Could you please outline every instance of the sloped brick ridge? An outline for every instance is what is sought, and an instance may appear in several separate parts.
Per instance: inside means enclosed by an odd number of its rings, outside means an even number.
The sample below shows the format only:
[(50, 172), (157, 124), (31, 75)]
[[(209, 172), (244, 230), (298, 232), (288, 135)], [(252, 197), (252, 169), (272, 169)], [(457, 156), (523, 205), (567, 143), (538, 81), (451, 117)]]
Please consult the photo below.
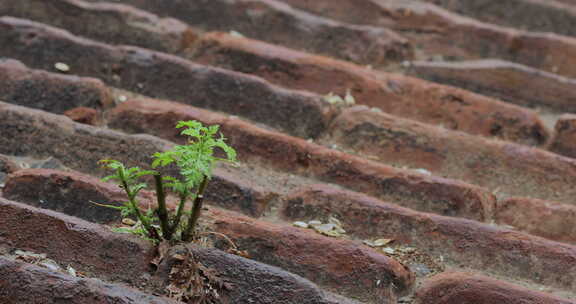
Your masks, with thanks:
[[(0, 2), (0, 303), (179, 303), (169, 291), (169, 274), (185, 254), (223, 284), (218, 288), (219, 303), (402, 303), (406, 304), (477, 303), (576, 303), (576, 30), (576, 3), (571, 0), (194, 0), (184, 1), (136, 0), (21, 0)], [(239, 166), (218, 165), (207, 190), (201, 226), (208, 236), (198, 244), (180, 244), (163, 252), (166, 258), (158, 261), (158, 247), (135, 236), (110, 231), (124, 220), (116, 211), (96, 204), (119, 204), (127, 200), (121, 189), (100, 179), (105, 173), (96, 162), (110, 158), (148, 169), (152, 154), (185, 141), (174, 126), (178, 120), (193, 120), (219, 125), (228, 143), (238, 151)], [(142, 191), (139, 198), (143, 209), (154, 204), (154, 192)], [(168, 206), (173, 209), (178, 201), (170, 196)]]

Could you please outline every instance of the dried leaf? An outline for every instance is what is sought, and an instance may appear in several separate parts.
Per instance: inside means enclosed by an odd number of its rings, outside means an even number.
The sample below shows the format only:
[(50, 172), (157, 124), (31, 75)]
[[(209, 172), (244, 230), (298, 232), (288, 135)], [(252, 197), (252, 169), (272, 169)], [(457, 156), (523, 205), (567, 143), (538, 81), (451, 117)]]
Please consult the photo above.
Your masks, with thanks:
[(322, 223), (321, 221), (317, 220), (312, 220), (308, 222), (308, 225), (313, 227), (316, 226), (321, 225)]
[(384, 246), (392, 242), (393, 240), (394, 239), (390, 239), (382, 238), (383, 239), (378, 239), (373, 242), (376, 247), (379, 247)]
[(309, 225), (307, 223), (300, 221), (296, 221), (292, 223), (293, 225), (293, 226), (301, 228), (309, 228)]

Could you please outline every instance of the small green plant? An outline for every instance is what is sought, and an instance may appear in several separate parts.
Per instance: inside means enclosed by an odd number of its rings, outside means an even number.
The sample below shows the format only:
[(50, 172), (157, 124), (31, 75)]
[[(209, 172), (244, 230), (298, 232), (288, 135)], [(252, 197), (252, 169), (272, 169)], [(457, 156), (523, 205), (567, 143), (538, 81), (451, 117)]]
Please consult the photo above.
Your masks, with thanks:
[[(137, 219), (137, 223), (133, 229), (123, 231), (135, 233), (155, 241), (170, 240), (178, 239), (186, 242), (193, 239), (196, 225), (201, 213), (204, 193), (211, 176), (215, 164), (222, 161), (235, 163), (236, 159), (236, 151), (227, 145), (223, 136), (216, 138), (219, 128), (218, 124), (206, 127), (197, 121), (179, 121), (175, 128), (183, 128), (181, 134), (189, 137), (188, 143), (184, 145), (176, 145), (170, 150), (153, 154), (153, 161), (151, 165), (153, 169), (169, 166), (176, 166), (179, 170), (179, 176), (164, 176), (157, 170), (143, 170), (137, 167), (127, 168), (120, 162), (116, 160), (104, 160), (100, 161), (105, 168), (113, 170), (114, 174), (103, 178), (118, 183), (128, 196), (128, 201), (120, 206), (106, 206), (120, 210), (123, 217), (132, 216)], [(138, 193), (147, 187), (147, 183), (141, 181), (143, 176), (152, 176), (155, 184), (157, 206), (154, 210), (150, 208), (145, 212), (141, 212), (137, 199)], [(171, 190), (180, 199), (175, 213), (170, 213), (166, 206), (166, 196), (167, 190)], [(225, 157), (221, 158), (215, 156), (215, 148), (224, 151)], [(191, 211), (185, 211), (187, 201), (193, 201)]]

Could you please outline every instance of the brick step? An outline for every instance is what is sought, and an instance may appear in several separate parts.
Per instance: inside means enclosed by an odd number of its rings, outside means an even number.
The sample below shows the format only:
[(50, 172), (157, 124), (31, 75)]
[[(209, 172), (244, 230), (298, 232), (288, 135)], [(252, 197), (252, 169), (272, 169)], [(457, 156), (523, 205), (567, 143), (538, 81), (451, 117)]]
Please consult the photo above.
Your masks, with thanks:
[[(388, 65), (413, 58), (413, 48), (406, 39), (391, 30), (377, 27), (353, 25), (310, 14), (293, 8), (279, 1), (273, 0), (218, 0), (210, 1), (210, 5), (195, 1), (173, 2), (168, 5), (154, 0), (130, 0), (123, 3), (163, 16), (169, 16), (206, 31), (222, 31), (227, 32), (234, 31), (248, 37), (298, 49), (364, 64), (381, 65)], [(99, 0), (90, 0), (90, 2), (103, 2)]]
[[(18, 156), (26, 156), (40, 158), (53, 157), (72, 169), (98, 176), (110, 174), (99, 167), (98, 161), (104, 159), (116, 159), (123, 162), (128, 166), (138, 166), (142, 168), (149, 168), (152, 153), (171, 148), (172, 143), (147, 135), (129, 135), (109, 130), (72, 122), (63, 116), (7, 104), (0, 102), (0, 131), (3, 135), (0, 139), (0, 153)], [(245, 164), (238, 167), (222, 166), (215, 168), (213, 180), (207, 191), (213, 195), (208, 197), (222, 206), (254, 216), (261, 216), (277, 196), (276, 190), (285, 191), (290, 188), (310, 181), (291, 176), (285, 176), (259, 168), (255, 170)], [(51, 187), (39, 181), (39, 189)], [(167, 169), (165, 173), (175, 176), (174, 169)], [(211, 187), (219, 191), (209, 191)]]
[(526, 198), (516, 197), (512, 197), (507, 199), (498, 201), (495, 211), (494, 221), (498, 224), (506, 225), (525, 232), (552, 240), (574, 244), (576, 244), (576, 229), (573, 224), (576, 216), (576, 206), (567, 204), (562, 204), (557, 202)]
[(572, 114), (564, 114), (557, 119), (554, 129), (554, 133), (546, 148), (555, 153), (569, 157), (576, 158), (576, 131), (576, 115)]
[(447, 215), (458, 216), (485, 221), (496, 203), (492, 194), (484, 189), (457, 181), (423, 175), (409, 170), (398, 169), (354, 156), (301, 139), (263, 129), (238, 119), (181, 104), (149, 99), (131, 99), (121, 104), (108, 114), (108, 123), (110, 128), (117, 128), (129, 133), (139, 133), (146, 132), (174, 142), (184, 141), (172, 126), (179, 120), (198, 120), (207, 124), (219, 124), (223, 133), (228, 139), (229, 144), (237, 150), (239, 159), (255, 165), (261, 165), (278, 170), (337, 184), (373, 195), (415, 209)]
[[(443, 60), (464, 59), (497, 58), (524, 64), (536, 68), (570, 77), (576, 77), (576, 69), (573, 65), (576, 43), (574, 38), (547, 33), (546, 27), (540, 26), (532, 28), (533, 32), (510, 28), (493, 24), (496, 20), (490, 19), (483, 22), (457, 14), (492, 17), (516, 13), (529, 6), (520, 6), (518, 2), (527, 3), (538, 3), (544, 6), (550, 1), (519, 0), (507, 1), (505, 6), (494, 0), (466, 1), (426, 0), (433, 3), (443, 2), (447, 7), (453, 6), (456, 14), (436, 5), (418, 1), (372, 0), (338, 0), (337, 4), (329, 0), (310, 1), (302, 0), (281, 0), (304, 10), (347, 22), (386, 27), (401, 33), (414, 45), (420, 46), (423, 53), (416, 57), (423, 59), (435, 59), (439, 58)], [(538, 17), (543, 14), (539, 10), (528, 14), (521, 13), (517, 15), (527, 20), (541, 22)], [(559, 25), (573, 31), (573, 27), (562, 23), (555, 19), (550, 24)], [(470, 5), (470, 10), (464, 9)]]
[(510, 0), (505, 3), (495, 0), (467, 0), (461, 1), (439, 0), (425, 0), (423, 1), (434, 3), (448, 9), (483, 21), (532, 31), (547, 32), (551, 32), (569, 36), (576, 36), (576, 7), (565, 2), (574, 2), (570, 0)]
[(437, 62), (414, 61), (406, 71), (410, 75), (431, 81), (461, 88), (484, 95), (494, 97), (507, 102), (532, 107), (536, 107), (558, 112), (576, 112), (576, 99), (573, 95), (576, 84), (576, 80), (532, 68), (522, 65), (499, 60), (478, 60), (477, 61)]
[(71, 304), (88, 304), (111, 303), (127, 304), (135, 302), (145, 304), (172, 304), (183, 303), (159, 297), (146, 294), (120, 285), (103, 283), (99, 280), (73, 277), (31, 264), (7, 259), (0, 256), (0, 277), (1, 275), (0, 287), (3, 291), (0, 295), (0, 300), (4, 303), (14, 303), (25, 304), (39, 303), (39, 299), (45, 303), (54, 303), (64, 300)]
[(161, 18), (153, 14), (125, 5), (108, 2), (104, 3), (93, 3), (76, 0), (55, 0), (51, 1), (33, 0), (23, 0), (21, 1), (0, 3), (0, 16), (9, 16), (37, 21), (68, 30), (77, 35), (113, 44), (123, 44), (143, 47), (170, 53), (178, 52), (189, 45), (195, 38), (197, 33), (187, 25), (172, 18)]
[(109, 108), (114, 105), (111, 93), (107, 87), (98, 79), (65, 75), (30, 69), (18, 61), (9, 59), (0, 59), (0, 99), (15, 104), (51, 112), (58, 114), (62, 114), (77, 107), (86, 107), (98, 109)]
[(385, 238), (394, 240), (395, 245), (414, 247), (433, 256), (440, 258), (451, 267), (458, 269), (470, 269), (516, 280), (522, 280), (562, 290), (572, 294), (575, 288), (576, 247), (552, 241), (507, 229), (468, 220), (418, 212), (381, 201), (362, 194), (343, 190), (324, 185), (312, 185), (296, 191), (288, 197), (280, 211), (286, 221), (306, 221), (314, 218), (324, 221), (330, 216), (337, 217), (350, 235), (365, 239)]
[(575, 192), (573, 185), (576, 181), (576, 160), (539, 149), (470, 135), (394, 117), (383, 113), (376, 113), (364, 107), (353, 107), (343, 112), (332, 124), (329, 141), (347, 149), (351, 149), (362, 155), (387, 163), (429, 170), (432, 174), (465, 181), (498, 192), (499, 196), (525, 196), (573, 204)]
[(241, 250), (246, 250), (252, 259), (265, 263), (276, 266), (309, 279), (317, 284), (335, 292), (368, 303), (385, 303), (388, 298), (394, 299), (407, 294), (413, 289), (415, 276), (406, 266), (391, 258), (357, 241), (333, 238), (321, 235), (312, 230), (293, 227), (283, 224), (276, 224), (236, 215), (224, 210), (212, 210), (205, 215), (213, 224), (208, 228), (231, 238)]
[[(316, 283), (339, 293), (372, 302), (380, 296), (378, 289), (394, 286), (392, 296), (405, 295), (413, 289), (414, 275), (395, 260), (383, 255), (360, 243), (344, 239), (334, 239), (312, 232), (285, 225), (269, 223), (264, 221), (253, 221), (249, 218), (232, 212), (212, 208), (204, 212), (203, 221), (210, 222), (208, 230), (224, 234), (234, 240), (241, 250), (248, 250), (252, 259), (276, 266), (309, 279)], [(105, 203), (113, 203), (118, 200), (120, 189), (111, 190), (114, 186), (79, 173), (70, 173), (53, 170), (22, 170), (10, 176), (3, 194), (5, 198), (35, 206), (60, 211), (89, 220), (99, 221), (102, 217), (96, 216), (105, 214), (107, 222), (118, 223), (117, 211), (99, 210), (104, 207), (85, 208), (93, 201)], [(149, 204), (155, 205), (155, 201), (151, 193), (140, 203), (143, 207)], [(326, 261), (331, 261), (332, 265), (327, 268)], [(207, 203), (214, 203), (209, 196)], [(271, 251), (263, 248), (278, 248)], [(350, 261), (350, 256), (354, 256), (354, 260)], [(357, 269), (366, 269), (360, 273)], [(175, 210), (176, 202), (171, 207)], [(375, 284), (379, 279), (382, 284)], [(278, 242), (268, 244), (274, 240)], [(310, 257), (304, 260), (304, 256)]]
[(70, 73), (98, 78), (113, 86), (154, 97), (166, 98), (215, 110), (225, 111), (276, 127), (290, 134), (308, 138), (317, 136), (324, 130), (334, 114), (335, 108), (323, 100), (322, 96), (300, 91), (287, 90), (273, 85), (259, 78), (248, 75), (192, 63), (178, 57), (134, 47), (112, 46), (73, 36), (67, 32), (41, 24), (10, 17), (0, 17), (0, 44), (6, 46), (0, 49), (0, 56), (8, 57), (20, 60), (33, 69), (53, 70), (55, 63), (66, 63), (70, 68)]
[[(321, 94), (333, 92), (343, 95), (350, 89), (358, 103), (380, 108), (386, 112), (475, 134), (500, 137), (504, 139), (527, 144), (541, 144), (546, 140), (548, 131), (535, 112), (449, 87), (433, 84), (404, 76), (384, 73), (375, 74), (358, 66), (294, 51), (220, 33), (207, 34), (197, 41), (195, 51), (188, 55), (194, 62), (218, 66), (260, 76), (273, 83), (297, 90), (305, 89)], [(93, 62), (93, 68), (73, 72), (99, 77), (114, 85), (155, 96), (164, 96), (184, 102), (239, 114), (277, 126), (286, 126), (288, 133), (315, 136), (323, 131), (336, 110), (317, 96), (312, 97), (304, 93), (291, 91), (295, 96), (291, 97), (278, 88), (241, 87), (247, 93), (236, 97), (249, 104), (239, 104), (231, 95), (198, 85), (198, 90), (205, 93), (210, 102), (196, 97), (182, 85), (178, 92), (170, 91), (172, 85), (168, 80), (164, 84), (152, 83), (149, 89), (143, 88), (139, 82), (125, 82), (99, 70), (99, 62)], [(16, 56), (25, 61), (35, 61), (34, 65), (53, 70), (49, 62), (65, 58), (46, 58), (48, 63), (30, 59), (39, 55), (33, 52), (26, 55), (20, 52)], [(191, 69), (186, 69), (191, 81), (202, 82), (198, 66), (194, 65)], [(82, 52), (89, 50), (89, 45), (67, 40), (74, 45), (67, 47)], [(239, 78), (239, 83), (255, 83), (245, 76), (232, 75), (222, 72), (221, 77)], [(110, 48), (104, 48), (101, 60), (105, 60), (116, 55)], [(280, 100), (261, 101), (260, 94), (272, 94)], [(281, 112), (275, 102), (291, 104), (291, 108)], [(310, 117), (307, 123), (296, 123), (299, 119), (295, 113)], [(263, 60), (237, 61), (247, 56), (257, 56)], [(280, 61), (293, 68), (277, 68)], [(8, 78), (11, 65), (6, 65), (7, 81), (14, 82)], [(119, 63), (125, 68), (132, 69), (132, 64)], [(18, 86), (13, 94), (27, 94), (18, 90)], [(492, 132), (495, 126), (500, 130), (496, 133)], [(268, 50), (272, 52), (265, 55), (261, 53)], [(454, 98), (463, 102), (451, 102)], [(34, 69), (26, 73), (37, 73)], [(48, 73), (43, 73), (44, 77), (50, 77)], [(281, 77), (284, 72), (290, 76)], [(262, 68), (263, 64), (272, 69)], [(143, 66), (135, 66), (139, 71)], [(158, 60), (158, 64), (162, 64), (163, 60)], [(131, 73), (125, 70), (125, 76)], [(315, 72), (308, 73), (308, 68)], [(173, 69), (174, 74), (180, 70)], [(152, 93), (152, 88), (158, 89)], [(11, 102), (11, 98), (4, 101)]]
[[(74, 268), (91, 276), (96, 276), (100, 279), (127, 283), (144, 289), (153, 288), (156, 277), (149, 266), (155, 251), (151, 243), (130, 235), (114, 233), (102, 226), (52, 211), (40, 209), (0, 198), (0, 218), (5, 225), (0, 226), (3, 237), (1, 244), (9, 250), (20, 249), (46, 254), (49, 258)], [(230, 289), (218, 290), (225, 299), (230, 299), (225, 303), (282, 303), (286, 301), (293, 303), (320, 303), (324, 304), (353, 303), (357, 302), (329, 295), (308, 280), (277, 268), (212, 249), (192, 247), (193, 254), (203, 265), (214, 271), (214, 275), (235, 287)], [(76, 278), (60, 274), (52, 273), (44, 269), (8, 261), (0, 257), (0, 272), (3, 278), (11, 278), (0, 282), (0, 287), (14, 292), (0, 294), (0, 300), (7, 303), (38, 303), (37, 301), (27, 302), (31, 299), (71, 298), (76, 303), (106, 303), (116, 296), (115, 303), (147, 303), (145, 299), (153, 299), (148, 303), (176, 303), (158, 299), (138, 292), (93, 280)], [(70, 290), (77, 290), (89, 286), (89, 298), (80, 297), (77, 293), (70, 297)], [(131, 295), (128, 302), (121, 301), (123, 294)], [(109, 296), (103, 300), (98, 290)], [(54, 284), (54, 288), (45, 288)], [(39, 297), (30, 297), (31, 294)], [(94, 293), (99, 296), (94, 298)]]
[(453, 272), (440, 274), (425, 281), (415, 297), (415, 303), (420, 304), (449, 304), (466, 303), (489, 304), (497, 303), (506, 304), (520, 303), (531, 304), (568, 304), (576, 302), (554, 296), (550, 294), (537, 291), (504, 282), (487, 277), (466, 273)]
[[(526, 128), (540, 129), (539, 133), (546, 137), (547, 131), (535, 113), (528, 110), (447, 86), (439, 85), (402, 75), (371, 70), (356, 65), (304, 53), (265, 43), (224, 33), (209, 33), (199, 37), (192, 50), (181, 55), (196, 62), (259, 76), (273, 83), (293, 89), (306, 90), (324, 95), (330, 92), (344, 96), (349, 89), (356, 103), (378, 108), (389, 114), (439, 125), (473, 134), (488, 136), (495, 136), (508, 140), (529, 144), (539, 144), (543, 138), (535, 138), (533, 132), (526, 132)], [(495, 135), (491, 130), (497, 124), (502, 131)], [(457, 103), (454, 99), (464, 101)]]

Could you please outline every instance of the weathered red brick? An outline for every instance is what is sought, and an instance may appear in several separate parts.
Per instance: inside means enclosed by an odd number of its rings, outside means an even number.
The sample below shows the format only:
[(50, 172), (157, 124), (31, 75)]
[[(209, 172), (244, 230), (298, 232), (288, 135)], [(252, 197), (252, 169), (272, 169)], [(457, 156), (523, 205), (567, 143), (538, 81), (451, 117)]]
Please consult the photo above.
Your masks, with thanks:
[(185, 24), (172, 18), (161, 18), (152, 14), (123, 4), (107, 3), (92, 3), (75, 0), (60, 0), (54, 1), (32, 0), (23, 0), (21, 1), (10, 1), (0, 3), (0, 15), (24, 18), (52, 25), (56, 27), (65, 28), (78, 35), (108, 43), (117, 44), (133, 45), (165, 52), (177, 52), (189, 46), (198, 34)]
[(456, 181), (426, 176), (409, 171), (397, 169), (331, 149), (283, 134), (263, 129), (235, 118), (229, 118), (223, 115), (178, 104), (153, 100), (134, 99), (125, 102), (113, 110), (108, 120), (111, 127), (118, 128), (133, 133), (147, 132), (178, 143), (184, 141), (173, 127), (177, 121), (195, 119), (207, 124), (219, 124), (229, 143), (238, 151), (240, 159), (286, 171), (338, 184), (392, 201), (419, 210), (454, 216), (460, 216), (473, 219), (486, 220), (495, 202), (494, 196), (485, 190)]
[(53, 211), (37, 208), (0, 198), (0, 221), (4, 224), (0, 225), (1, 242), (11, 247), (46, 254), (51, 259), (70, 265), (80, 271), (97, 276), (103, 279), (124, 281), (136, 285), (146, 281), (144, 274), (149, 271), (149, 264), (154, 255), (154, 250), (149, 242), (123, 234), (114, 233), (104, 227)]
[(460, 180), (496, 191), (503, 195), (513, 195), (555, 200), (572, 204), (575, 190), (573, 186), (576, 181), (576, 162), (572, 159), (560, 156), (546, 151), (517, 144), (483, 138), (394, 117), (383, 113), (376, 113), (363, 107), (355, 107), (347, 110), (334, 121), (331, 139), (341, 145), (355, 150), (360, 153), (390, 164), (426, 169), (437, 175)]
[(63, 114), (71, 119), (76, 122), (91, 125), (99, 125), (102, 123), (100, 117), (101, 113), (94, 109), (85, 107), (78, 107), (65, 111)]
[(212, 210), (208, 216), (213, 223), (212, 229), (229, 237), (236, 243), (240, 250), (247, 250), (251, 258), (266, 263), (277, 266), (303, 276), (322, 286), (324, 286), (343, 294), (366, 301), (378, 301), (379, 289), (388, 288), (392, 283), (395, 287), (394, 292), (398, 295), (406, 294), (412, 287), (414, 283), (414, 275), (402, 265), (395, 260), (384, 255), (360, 243), (342, 239), (336, 239), (323, 236), (309, 230), (255, 220), (219, 210)]
[(315, 304), (358, 304), (359, 302), (335, 295), (319, 288), (314, 284), (306, 279), (273, 266), (266, 265), (253, 260), (234, 255), (212, 248), (204, 248), (197, 246), (188, 246), (187, 249), (181, 245), (170, 248), (165, 261), (159, 265), (158, 273), (162, 272), (159, 277), (166, 277), (170, 274), (171, 265), (174, 265), (174, 259), (169, 258), (176, 255), (185, 256), (190, 250), (199, 263), (206, 267), (223, 282), (227, 283), (228, 288), (217, 291), (221, 295), (220, 302), (224, 304), (241, 303), (265, 304), (272, 303), (288, 304), (292, 303)]
[(8, 59), (6, 60), (0, 60), (0, 100), (11, 103), (29, 107), (41, 109), (59, 114), (76, 107), (105, 108), (111, 107), (113, 103), (112, 97), (110, 91), (100, 80), (89, 78), (45, 72), (28, 68), (18, 61)]
[(6, 46), (0, 49), (0, 55), (19, 59), (34, 68), (51, 69), (55, 62), (67, 63), (73, 73), (101, 78), (111, 85), (148, 96), (171, 99), (184, 103), (239, 115), (280, 129), (293, 135), (305, 137), (316, 137), (323, 132), (333, 115), (334, 109), (318, 95), (305, 92), (288, 90), (273, 85), (257, 77), (196, 64), (178, 57), (134, 47), (116, 47), (73, 36), (69, 33), (49, 26), (10, 17), (0, 17), (0, 44)]
[[(102, 207), (95, 204), (108, 204), (117, 205), (128, 200), (122, 189), (115, 185), (103, 182), (96, 178), (74, 172), (68, 172), (46, 169), (24, 169), (12, 174), (7, 177), (5, 186), (3, 190), (3, 196), (7, 199), (28, 204), (32, 206), (54, 210), (93, 222), (102, 223), (109, 223), (119, 221), (120, 214), (118, 210)], [(148, 197), (147, 202), (152, 203), (152, 197)]]
[[(535, 138), (535, 135), (546, 134), (541, 121), (535, 113), (522, 108), (458, 89), (396, 74), (374, 71), (349, 63), (296, 51), (250, 39), (237, 37), (224, 33), (209, 33), (201, 37), (192, 52), (184, 56), (196, 62), (256, 75), (276, 84), (293, 89), (306, 90), (324, 95), (330, 92), (344, 96), (349, 89), (357, 103), (378, 108), (389, 114), (409, 118), (474, 134), (493, 136), (524, 143), (542, 142), (543, 138)], [(501, 131), (495, 134), (491, 131), (496, 127)], [(527, 130), (542, 130), (539, 132), (527, 132)]]
[(573, 92), (576, 85), (576, 80), (517, 64), (498, 60), (477, 60), (479, 61), (456, 62), (411, 62), (409, 73), (434, 82), (455, 86), (500, 99), (512, 103), (534, 107), (542, 107), (559, 111), (576, 112), (574, 101)]
[(420, 304), (453, 304), (466, 303), (489, 304), (497, 303), (506, 304), (515, 304), (519, 303), (528, 304), (568, 304), (574, 302), (545, 293), (532, 290), (502, 281), (483, 276), (473, 274), (453, 272), (448, 272), (433, 277), (425, 281), (422, 286), (418, 291), (416, 295), (415, 303)]
[[(100, 168), (98, 161), (105, 159), (115, 159), (123, 162), (127, 167), (138, 166), (142, 168), (150, 168), (153, 153), (166, 150), (172, 147), (172, 143), (147, 135), (128, 135), (106, 129), (75, 123), (65, 117), (36, 110), (32, 110), (0, 102), (0, 134), (0, 153), (34, 157), (53, 157), (61, 161), (68, 167), (75, 170), (100, 176), (110, 173)], [(260, 215), (266, 208), (268, 203), (277, 196), (273, 191), (267, 190), (261, 184), (254, 181), (249, 171), (226, 167), (216, 167), (213, 173), (213, 182), (209, 184), (207, 196), (224, 206), (236, 210), (240, 210), (252, 215)], [(162, 171), (173, 176), (177, 175), (176, 168), (169, 168)]]
[[(282, 0), (303, 9), (343, 21), (354, 21), (361, 24), (378, 25), (402, 32), (407, 39), (421, 48), (423, 55), (431, 58), (462, 59), (497, 58), (520, 63), (539, 69), (575, 78), (576, 74), (573, 62), (575, 53), (576, 39), (545, 33), (556, 30), (544, 30), (552, 25), (574, 32), (572, 24), (576, 9), (564, 6), (560, 9), (549, 1), (517, 0), (509, 1), (504, 5), (498, 1), (489, 0), (469, 1), (427, 0), (452, 9), (454, 13), (435, 5), (418, 1), (405, 1), (383, 0), (377, 2), (362, 0), (358, 1), (340, 0), (335, 4), (329, 0), (321, 0), (312, 2), (303, 0)], [(509, 20), (514, 18), (521, 19), (538, 25), (532, 28), (536, 33), (500, 26), (493, 23), (513, 25), (507, 22), (497, 22), (501, 20)], [(543, 11), (549, 15), (551, 7), (555, 12), (553, 20), (542, 20)], [(459, 14), (476, 17), (481, 16), (482, 22)], [(353, 4), (354, 10), (347, 9)], [(517, 27), (521, 29), (527, 29), (523, 26)], [(566, 34), (565, 30), (558, 32)]]
[(289, 220), (325, 219), (329, 216), (336, 216), (342, 223), (344, 228), (349, 234), (363, 238), (389, 238), (400, 244), (408, 245), (434, 256), (442, 256), (445, 262), (454, 267), (473, 269), (513, 278), (528, 280), (541, 284), (566, 290), (574, 290), (576, 286), (576, 247), (479, 222), (418, 212), (378, 200), (363, 194), (351, 192), (324, 185), (314, 185), (294, 192), (286, 201), (280, 213)]
[(209, 5), (199, 2), (173, 2), (168, 4), (154, 0), (130, 0), (122, 2), (159, 14), (174, 17), (196, 27), (211, 31), (235, 31), (247, 36), (268, 42), (366, 64), (382, 65), (411, 59), (413, 55), (413, 47), (400, 35), (388, 29), (377, 27), (352, 25), (313, 15), (294, 9), (280, 1), (272, 0), (212, 0)]
[(11, 173), (15, 172), (21, 168), (7, 156), (5, 155), (1, 155), (0, 153), (0, 173), (8, 174)]
[[(0, 198), (0, 227), (0, 245), (46, 254), (49, 258), (65, 265), (69, 265), (91, 277), (95, 276), (102, 280), (130, 282), (133, 286), (154, 288), (149, 280), (151, 274), (150, 263), (155, 254), (156, 249), (148, 242), (131, 235), (112, 233), (107, 228), (55, 212), (32, 207)], [(351, 304), (356, 302), (340, 297), (337, 298), (325, 293), (309, 281), (283, 270), (216, 250), (196, 247), (191, 247), (194, 257), (214, 274), (234, 288), (219, 290), (224, 303), (250, 302), (255, 303), (294, 303)], [(73, 293), (72, 299), (80, 301), (71, 303), (104, 303), (98, 292), (104, 293), (106, 302), (114, 299), (115, 303), (126, 303), (121, 301), (123, 295), (129, 295), (130, 303), (173, 303), (171, 302), (145, 302), (149, 299), (158, 299), (138, 292), (93, 280), (75, 278), (56, 273), (51, 273), (47, 270), (0, 260), (0, 302), (5, 303), (38, 303), (37, 299), (70, 298), (70, 290), (76, 291), (87, 286), (90, 292)]]
[(498, 202), (495, 214), (495, 223), (513, 226), (516, 229), (523, 231), (552, 240), (576, 244), (576, 228), (573, 221), (576, 217), (576, 206), (561, 204), (556, 202), (525, 198), (514, 197)]
[(557, 121), (555, 125), (554, 135), (550, 141), (548, 148), (551, 151), (555, 153), (573, 158), (576, 158), (576, 144), (573, 143), (576, 141), (576, 115), (572, 114), (563, 114)]
[[(440, 0), (425, 0), (442, 6), (450, 10), (488, 22), (539, 32), (554, 32), (560, 34), (572, 36), (576, 36), (576, 10), (573, 6), (566, 4), (562, 4), (557, 1), (533, 0), (511, 0), (504, 3), (496, 0), (468, 0), (462, 1)], [(559, 1), (572, 2), (569, 0), (561, 0)]]
[(99, 280), (73, 277), (59, 273), (34, 265), (10, 260), (0, 257), (0, 291), (0, 302), (5, 303), (34, 304), (39, 302), (52, 303), (63, 301), (72, 304), (93, 304), (108, 303), (127, 304), (132, 303), (153, 304), (175, 304), (179, 302), (143, 293), (139, 291), (116, 284), (105, 283)]

